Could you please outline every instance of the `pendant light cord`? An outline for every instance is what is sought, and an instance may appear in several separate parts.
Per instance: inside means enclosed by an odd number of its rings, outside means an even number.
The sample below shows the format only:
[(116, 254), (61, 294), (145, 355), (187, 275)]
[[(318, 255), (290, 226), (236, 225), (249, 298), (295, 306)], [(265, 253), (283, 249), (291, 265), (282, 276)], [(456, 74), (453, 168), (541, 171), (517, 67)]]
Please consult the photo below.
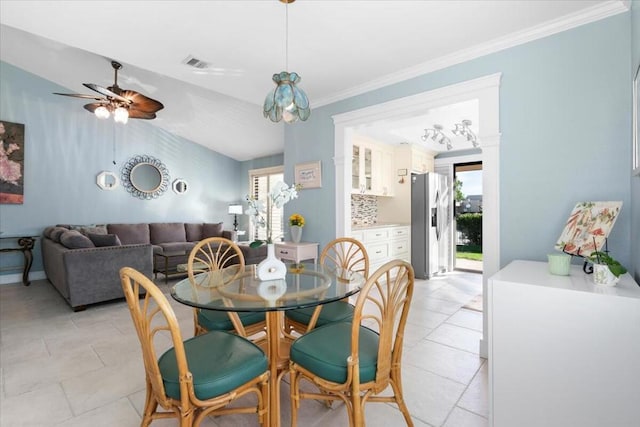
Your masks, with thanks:
[(285, 21), (285, 57), (286, 59), (285, 64), (285, 71), (289, 72), (288, 61), (288, 7), (289, 3), (287, 1), (286, 5), (285, 14), (286, 23)]

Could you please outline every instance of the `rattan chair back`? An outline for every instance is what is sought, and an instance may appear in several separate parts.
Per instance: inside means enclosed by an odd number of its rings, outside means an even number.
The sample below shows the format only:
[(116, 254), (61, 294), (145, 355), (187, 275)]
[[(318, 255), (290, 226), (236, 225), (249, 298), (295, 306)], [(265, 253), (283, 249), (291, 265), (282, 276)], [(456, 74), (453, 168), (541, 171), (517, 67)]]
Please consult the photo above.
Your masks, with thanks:
[(335, 239), (327, 244), (322, 250), (319, 261), (323, 266), (334, 269), (338, 272), (345, 272), (354, 271), (360, 273), (367, 279), (369, 274), (369, 258), (366, 250), (363, 244), (355, 239), (347, 237), (342, 237)]

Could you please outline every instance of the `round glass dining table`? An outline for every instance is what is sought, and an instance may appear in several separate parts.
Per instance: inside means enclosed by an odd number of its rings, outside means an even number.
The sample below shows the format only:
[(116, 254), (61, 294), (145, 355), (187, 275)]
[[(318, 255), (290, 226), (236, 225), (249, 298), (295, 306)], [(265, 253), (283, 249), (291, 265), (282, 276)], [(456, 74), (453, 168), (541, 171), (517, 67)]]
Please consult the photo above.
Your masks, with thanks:
[(230, 312), (266, 312), (266, 353), (268, 358), (270, 371), (268, 413), (268, 426), (280, 426), (280, 410), (279, 385), (282, 375), (287, 372), (289, 360), (289, 348), (292, 337), (284, 329), (284, 311), (294, 309), (312, 307), (343, 299), (359, 292), (365, 281), (360, 273), (317, 265), (304, 263), (289, 265), (285, 279), (260, 281), (256, 273), (256, 265), (232, 266), (220, 270), (203, 273), (176, 283), (171, 289), (171, 295), (178, 302), (198, 308)]

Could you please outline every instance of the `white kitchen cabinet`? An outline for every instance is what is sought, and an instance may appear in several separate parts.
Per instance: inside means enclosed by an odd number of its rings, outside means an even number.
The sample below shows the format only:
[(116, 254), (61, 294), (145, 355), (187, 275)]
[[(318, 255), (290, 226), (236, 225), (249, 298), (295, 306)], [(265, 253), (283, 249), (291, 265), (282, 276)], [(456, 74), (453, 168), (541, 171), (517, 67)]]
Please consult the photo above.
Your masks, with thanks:
[(616, 287), (603, 287), (593, 284), (592, 277), (583, 273), (581, 266), (573, 265), (569, 276), (556, 276), (549, 274), (547, 263), (528, 261), (514, 261), (488, 280), (488, 311), (490, 425), (494, 427), (571, 427), (627, 427), (639, 425), (640, 415), (640, 288), (628, 273), (624, 275)]
[(391, 225), (387, 226), (377, 226), (353, 230), (352, 237), (363, 243), (369, 257), (371, 273), (385, 263), (393, 259), (401, 259), (410, 262), (410, 230), (409, 226), (401, 225)]
[(370, 142), (358, 142), (353, 144), (352, 153), (352, 181), (351, 192), (357, 194), (362, 194), (382, 196), (392, 196), (394, 192), (393, 180), (394, 164), (394, 154), (392, 149), (385, 147), (381, 144), (377, 144)]
[(419, 147), (412, 145), (411, 150), (411, 171), (417, 173), (425, 173), (434, 171), (434, 160), (433, 155), (424, 150)]

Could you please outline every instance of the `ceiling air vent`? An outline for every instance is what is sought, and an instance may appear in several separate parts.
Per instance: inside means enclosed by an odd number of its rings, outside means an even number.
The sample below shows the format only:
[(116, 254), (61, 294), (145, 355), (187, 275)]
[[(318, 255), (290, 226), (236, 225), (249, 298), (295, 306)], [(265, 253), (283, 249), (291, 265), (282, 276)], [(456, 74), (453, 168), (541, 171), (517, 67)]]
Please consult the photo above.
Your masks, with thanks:
[(210, 64), (204, 61), (200, 60), (196, 58), (191, 55), (188, 55), (182, 62), (187, 65), (198, 69), (204, 69), (208, 68)]

